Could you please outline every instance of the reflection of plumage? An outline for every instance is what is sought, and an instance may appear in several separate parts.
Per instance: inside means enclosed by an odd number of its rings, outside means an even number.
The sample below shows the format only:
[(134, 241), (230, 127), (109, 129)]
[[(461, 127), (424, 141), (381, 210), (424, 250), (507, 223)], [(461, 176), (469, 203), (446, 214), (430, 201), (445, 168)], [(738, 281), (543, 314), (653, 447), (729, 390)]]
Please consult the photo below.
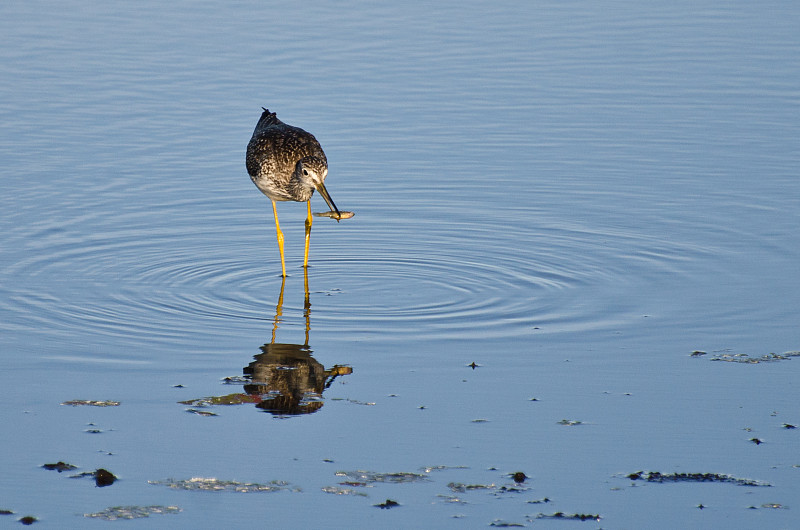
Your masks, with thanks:
[[(229, 405), (245, 403), (255, 403), (257, 407), (275, 415), (297, 415), (315, 412), (323, 406), (322, 394), (338, 376), (353, 374), (352, 367), (345, 365), (335, 365), (328, 370), (311, 356), (312, 352), (308, 345), (310, 329), (310, 307), (307, 271), (305, 277), (305, 308), (304, 312), (306, 335), (304, 345), (275, 343), (275, 337), (282, 314), (285, 277), (281, 283), (281, 289), (276, 307), (271, 342), (260, 347), (261, 353), (255, 356), (253, 362), (243, 368), (244, 378), (225, 378), (228, 383), (244, 383), (244, 393), (239, 393), (184, 401), (180, 403), (205, 407), (211, 405)], [(213, 413), (192, 410), (197, 413), (213, 415)]]
[(261, 346), (262, 353), (256, 356), (254, 361), (243, 369), (244, 374), (251, 382), (244, 386), (244, 391), (249, 394), (260, 395), (262, 400), (257, 406), (274, 414), (285, 414), (292, 415), (314, 412), (323, 406), (322, 391), (329, 386), (335, 377), (342, 374), (342, 367), (335, 366), (327, 372), (323, 365), (313, 358), (309, 347), (305, 345), (271, 343)]

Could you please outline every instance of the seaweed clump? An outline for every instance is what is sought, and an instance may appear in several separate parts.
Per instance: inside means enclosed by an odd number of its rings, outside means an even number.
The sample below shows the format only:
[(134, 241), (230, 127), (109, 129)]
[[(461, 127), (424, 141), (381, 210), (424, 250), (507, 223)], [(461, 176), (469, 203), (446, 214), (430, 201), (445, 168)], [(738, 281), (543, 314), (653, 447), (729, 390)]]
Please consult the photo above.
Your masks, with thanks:
[(55, 470), (60, 473), (64, 471), (69, 471), (77, 469), (77, 466), (61, 461), (56, 462), (58, 463), (47, 463), (42, 465), (41, 467), (48, 470)]
[(800, 351), (789, 351), (781, 354), (771, 353), (760, 356), (751, 356), (747, 354), (719, 354), (709, 360), (713, 361), (733, 362), (747, 364), (756, 364), (789, 360), (794, 357), (800, 357)]
[(738, 478), (730, 475), (711, 473), (666, 473), (637, 471), (626, 476), (631, 480), (642, 480), (655, 483), (678, 482), (706, 482), (729, 483), (744, 486), (772, 486), (769, 484), (758, 480)]
[(599, 521), (602, 517), (598, 514), (566, 514), (562, 512), (555, 512), (552, 514), (546, 514), (540, 513), (535, 516), (534, 519), (548, 519), (571, 520), (578, 520), (583, 521), (592, 520)]

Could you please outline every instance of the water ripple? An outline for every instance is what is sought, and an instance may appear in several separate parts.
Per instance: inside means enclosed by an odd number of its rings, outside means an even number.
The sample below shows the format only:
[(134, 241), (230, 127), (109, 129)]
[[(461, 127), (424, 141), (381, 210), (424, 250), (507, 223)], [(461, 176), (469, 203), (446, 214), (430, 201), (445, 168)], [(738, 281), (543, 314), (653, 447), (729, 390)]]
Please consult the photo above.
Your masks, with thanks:
[[(708, 250), (687, 248), (631, 232), (533, 224), (490, 218), (442, 225), (429, 219), (408, 220), (401, 226), (367, 212), (361, 224), (352, 223), (347, 229), (329, 224), (314, 229), (310, 274), (313, 329), (401, 339), (408, 336), (439, 338), (481, 338), (611, 327), (640, 314), (621, 294), (650, 278), (681, 273), (682, 262), (691, 261)], [(23, 283), (9, 290), (4, 309), (15, 316), (1, 326), (9, 330), (27, 326), (41, 330), (81, 329), (95, 334), (170, 341), (189, 334), (223, 328), (235, 322), (273, 319), (279, 286), (278, 257), (270, 226), (263, 217), (242, 213), (214, 232), (183, 224), (142, 228), (139, 217), (118, 218), (118, 226), (84, 236), (39, 225), (30, 251), (7, 269), (11, 277), (21, 278)], [(302, 229), (287, 221), (287, 262), (290, 288), (300, 290)], [(285, 319), (302, 315), (301, 295), (287, 295)]]

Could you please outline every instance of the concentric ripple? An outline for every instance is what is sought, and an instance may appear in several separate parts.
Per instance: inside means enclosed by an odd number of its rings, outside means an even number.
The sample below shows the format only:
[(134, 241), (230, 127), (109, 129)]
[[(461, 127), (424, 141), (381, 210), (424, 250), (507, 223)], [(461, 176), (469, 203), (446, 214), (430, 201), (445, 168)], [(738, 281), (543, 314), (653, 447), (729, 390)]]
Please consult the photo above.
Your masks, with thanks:
[(631, 317), (636, 312), (617, 301), (619, 293), (633, 286), (627, 266), (614, 270), (609, 256), (636, 242), (629, 239), (607, 235), (601, 245), (593, 236), (563, 229), (534, 234), (534, 228), (518, 236), (527, 243), (511, 246), (498, 237), (503, 227), (487, 227), (484, 223), (474, 227), (466, 226), (451, 234), (444, 233), (439, 241), (400, 249), (356, 244), (347, 257), (326, 257), (317, 261), (312, 271), (313, 283), (341, 285), (345, 294), (314, 312), (316, 325), (334, 329), (344, 323), (369, 335), (426, 336), (440, 338), (489, 338), (497, 336), (522, 336), (534, 332), (556, 332), (612, 326)]
[[(311, 331), (347, 332), (357, 337), (467, 339), (613, 327), (641, 313), (624, 293), (654, 275), (680, 273), (681, 261), (703, 252), (629, 232), (523, 223), (510, 223), (498, 217), (444, 224), (423, 218), (396, 224), (388, 217), (367, 212), (344, 224), (315, 222), (309, 273)], [(205, 334), (249, 326), (252, 321), (274, 322), (281, 285), (278, 254), (270, 222), (252, 211), (226, 217), (226, 224), (215, 224), (227, 211), (216, 211), (206, 227), (183, 222), (185, 201), (173, 213), (178, 222), (147, 227), (142, 212), (133, 212), (100, 231), (38, 226), (30, 239), (34, 246), (6, 270), (10, 277), (21, 279), (3, 296), (6, 312), (15, 316), (1, 325), (7, 329), (33, 328), (42, 331), (67, 333), (76, 329), (92, 334), (167, 342), (194, 336), (200, 342)], [(304, 314), (301, 218), (291, 216), (284, 222), (288, 277), (280, 319), (300, 325)]]

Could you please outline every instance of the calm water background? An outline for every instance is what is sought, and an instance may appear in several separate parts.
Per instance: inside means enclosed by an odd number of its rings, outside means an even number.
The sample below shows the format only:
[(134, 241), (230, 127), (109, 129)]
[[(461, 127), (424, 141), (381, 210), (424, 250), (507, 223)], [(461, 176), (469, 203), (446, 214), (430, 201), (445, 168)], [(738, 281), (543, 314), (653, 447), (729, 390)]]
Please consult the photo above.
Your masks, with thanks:
[[(81, 515), (120, 505), (176, 505), (180, 515), (153, 515), (147, 524), (184, 526), (266, 524), (276, 527), (484, 527), (497, 520), (522, 523), (539, 512), (600, 513), (601, 523), (549, 523), (601, 527), (793, 527), (800, 509), (800, 434), (781, 425), (800, 423), (797, 387), (800, 359), (758, 364), (710, 362), (714, 353), (760, 355), (799, 350), (800, 248), (800, 9), (786, 2), (571, 2), (447, 2), (386, 6), (352, 0), (342, 3), (174, 3), (12, 2), (0, 7), (0, 347), (2, 406), (0, 506), (59, 527), (91, 525)], [(339, 207), (357, 212), (349, 222), (315, 221), (311, 242), (309, 344), (318, 363), (353, 367), (324, 391), (325, 405), (314, 414), (282, 419), (246, 405), (212, 408), (217, 418), (188, 414), (178, 401), (242, 391), (219, 382), (242, 371), (271, 339), (282, 280), (269, 203), (247, 178), (243, 154), (262, 105), (317, 135), (329, 158), (328, 188)], [(303, 205), (279, 204), (289, 270), (276, 342), (304, 344)], [(426, 466), (454, 466), (429, 473), (429, 482), (356, 488), (369, 496), (325, 494), (321, 488), (342, 482), (336, 471), (420, 472)], [(252, 482), (286, 481), (299, 491), (249, 494), (174, 490), (147, 482), (195, 477)], [(770, 482), (771, 488), (715, 484), (633, 484), (623, 476), (636, 470), (727, 474)], [(90, 470), (105, 466), (122, 479), (106, 489), (38, 467), (60, 459)], [(122, 406), (102, 409), (58, 405), (68, 399), (119, 400)], [(522, 493), (499, 493), (515, 470), (532, 476)], [(450, 483), (496, 485), (494, 489), (453, 493)], [(389, 498), (403, 505), (390, 511), (371, 506)]]

